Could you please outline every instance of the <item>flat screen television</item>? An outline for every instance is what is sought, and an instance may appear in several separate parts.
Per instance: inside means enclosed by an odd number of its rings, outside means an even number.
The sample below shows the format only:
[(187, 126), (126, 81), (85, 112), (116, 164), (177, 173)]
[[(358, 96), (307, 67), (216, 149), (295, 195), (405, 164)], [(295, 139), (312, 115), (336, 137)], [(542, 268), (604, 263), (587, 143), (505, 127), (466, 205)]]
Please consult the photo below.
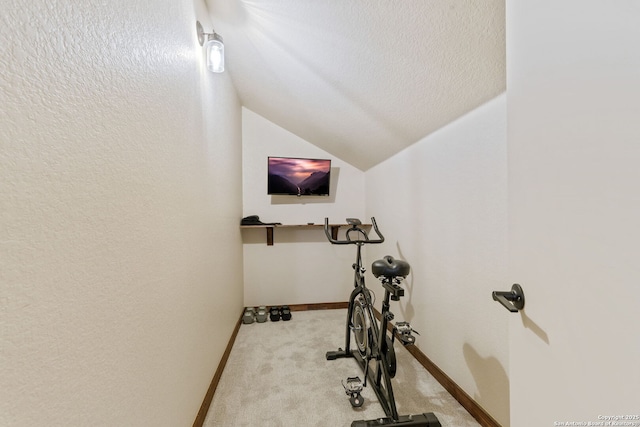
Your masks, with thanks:
[(277, 195), (314, 196), (328, 196), (330, 192), (330, 179), (331, 159), (316, 159), (281, 157), (268, 157), (268, 195)]

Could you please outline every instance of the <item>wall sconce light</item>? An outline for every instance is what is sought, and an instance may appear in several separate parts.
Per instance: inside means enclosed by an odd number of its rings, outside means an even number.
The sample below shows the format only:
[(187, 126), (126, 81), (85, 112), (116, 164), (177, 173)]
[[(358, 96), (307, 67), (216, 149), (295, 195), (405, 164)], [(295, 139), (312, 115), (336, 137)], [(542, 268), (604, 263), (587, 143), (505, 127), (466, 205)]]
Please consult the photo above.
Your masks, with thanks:
[(224, 72), (224, 46), (222, 37), (214, 31), (211, 33), (205, 33), (202, 26), (198, 20), (196, 26), (199, 44), (205, 48), (206, 52), (206, 65), (209, 70), (215, 73), (220, 73)]

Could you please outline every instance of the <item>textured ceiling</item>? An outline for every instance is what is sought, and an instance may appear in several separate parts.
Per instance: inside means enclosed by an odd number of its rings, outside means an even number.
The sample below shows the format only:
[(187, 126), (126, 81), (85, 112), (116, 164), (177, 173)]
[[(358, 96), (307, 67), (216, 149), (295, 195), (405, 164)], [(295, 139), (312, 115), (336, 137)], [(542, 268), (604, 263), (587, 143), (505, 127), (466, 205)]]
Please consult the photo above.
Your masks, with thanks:
[(501, 93), (505, 90), (505, 5), (503, 0), (206, 0), (215, 30), (224, 37), (227, 69), (236, 87), (243, 105), (289, 131), (362, 170), (366, 170)]

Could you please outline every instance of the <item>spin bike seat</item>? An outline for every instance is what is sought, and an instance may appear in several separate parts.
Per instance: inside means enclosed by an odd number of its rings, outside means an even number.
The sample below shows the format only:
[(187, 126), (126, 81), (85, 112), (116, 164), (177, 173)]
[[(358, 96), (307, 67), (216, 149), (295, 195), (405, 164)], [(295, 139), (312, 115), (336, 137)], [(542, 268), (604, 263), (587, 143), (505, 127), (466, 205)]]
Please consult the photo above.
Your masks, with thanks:
[(400, 277), (404, 278), (410, 273), (410, 265), (405, 261), (396, 259), (389, 255), (388, 255), (381, 259), (373, 262), (372, 267), (372, 274), (377, 278), (381, 276), (388, 278)]

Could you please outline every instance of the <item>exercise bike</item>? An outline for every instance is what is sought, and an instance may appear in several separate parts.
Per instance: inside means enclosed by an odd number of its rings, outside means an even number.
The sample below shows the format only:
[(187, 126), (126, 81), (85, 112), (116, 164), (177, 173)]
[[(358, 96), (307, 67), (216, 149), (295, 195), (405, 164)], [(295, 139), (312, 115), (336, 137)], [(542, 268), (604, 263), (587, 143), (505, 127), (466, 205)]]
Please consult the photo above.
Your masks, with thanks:
[[(391, 301), (399, 301), (404, 294), (404, 289), (399, 284), (410, 273), (410, 265), (405, 261), (386, 256), (372, 264), (372, 274), (380, 280), (385, 291), (379, 322), (374, 313), (372, 292), (366, 287), (364, 275), (366, 271), (362, 264), (361, 250), (363, 245), (383, 243), (385, 239), (379, 230), (375, 218), (371, 217), (372, 226), (378, 238), (370, 239), (360, 220), (355, 218), (346, 218), (347, 223), (350, 227), (346, 230), (344, 240), (338, 240), (337, 235), (331, 235), (329, 228), (329, 219), (325, 218), (324, 229), (328, 240), (333, 244), (342, 245), (353, 244), (357, 247), (356, 261), (352, 266), (354, 270), (354, 288), (349, 297), (345, 336), (345, 348), (327, 352), (326, 360), (334, 360), (340, 358), (355, 358), (363, 372), (364, 382), (357, 376), (348, 378), (342, 383), (352, 407), (360, 407), (365, 402), (360, 392), (370, 383), (387, 417), (370, 420), (353, 421), (351, 427), (365, 427), (389, 425), (431, 427), (442, 427), (434, 413), (428, 413), (400, 416), (397, 410), (391, 380), (396, 375), (397, 365), (394, 347), (396, 334), (403, 345), (412, 345), (415, 341), (414, 331), (408, 322), (398, 322), (389, 335), (388, 325), (395, 317), (389, 310)], [(351, 336), (353, 332), (356, 350), (351, 350)]]

